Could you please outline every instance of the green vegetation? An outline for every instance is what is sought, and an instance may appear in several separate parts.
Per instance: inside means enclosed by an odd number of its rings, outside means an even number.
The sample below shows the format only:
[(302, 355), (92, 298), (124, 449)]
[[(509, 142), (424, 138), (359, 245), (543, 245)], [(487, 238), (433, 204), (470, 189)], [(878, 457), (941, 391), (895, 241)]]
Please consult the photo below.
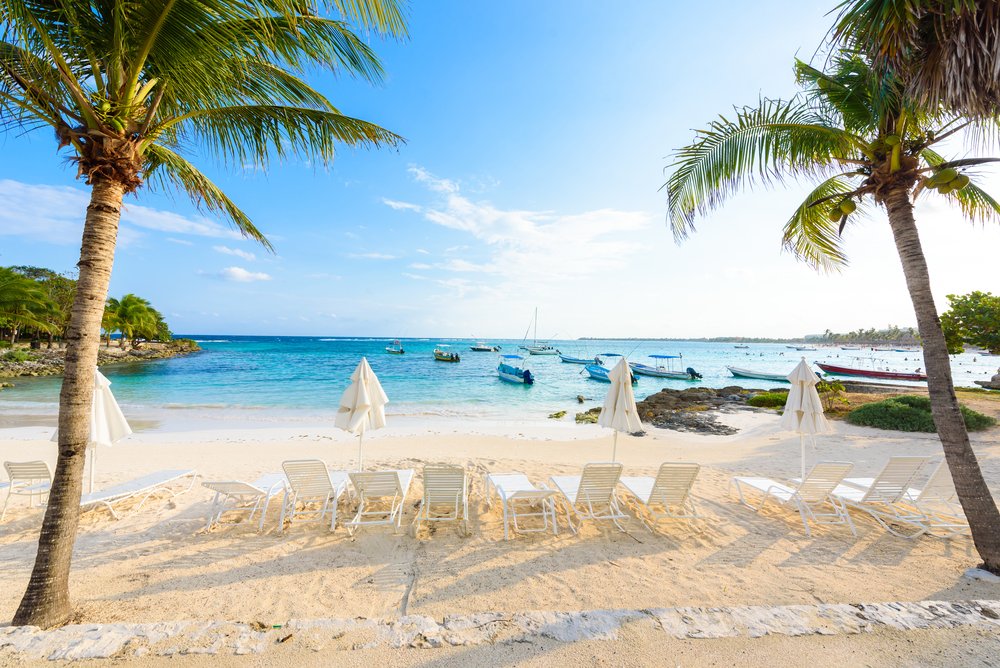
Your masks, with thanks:
[(754, 407), (779, 408), (784, 406), (788, 397), (788, 391), (775, 390), (755, 395), (747, 400), (747, 404)]
[(831, 344), (872, 344), (877, 345), (894, 344), (902, 346), (915, 346), (920, 345), (920, 338), (916, 329), (911, 327), (903, 328), (891, 325), (884, 329), (860, 329), (845, 333), (837, 333), (827, 329), (822, 336), (814, 338), (811, 340)]
[(988, 292), (975, 291), (966, 295), (947, 295), (951, 307), (940, 317), (951, 354), (964, 352), (965, 343), (986, 349), (995, 354), (1000, 352), (1000, 296), (995, 296)]
[[(932, 416), (930, 398), (921, 396), (905, 395), (865, 405), (854, 410), (845, 417), (852, 424), (890, 430), (933, 433), (937, 430)], [(959, 406), (968, 431), (980, 431), (996, 425), (997, 421), (993, 418), (974, 411), (963, 405)]]
[(24, 362), (29, 360), (32, 356), (25, 350), (18, 349), (16, 350), (10, 350), (4, 353), (0, 359), (10, 362)]
[[(49, 346), (65, 337), (77, 284), (75, 279), (48, 269), (28, 266), (0, 267), (0, 334), (6, 347), (25, 340), (35, 342), (46, 340)], [(108, 346), (115, 332), (120, 334), (119, 346), (124, 349), (128, 343), (137, 348), (142, 341), (170, 341), (172, 336), (168, 326), (160, 313), (150, 305), (149, 301), (129, 293), (119, 300), (109, 298), (101, 324)], [(9, 361), (25, 361), (4, 357)]]

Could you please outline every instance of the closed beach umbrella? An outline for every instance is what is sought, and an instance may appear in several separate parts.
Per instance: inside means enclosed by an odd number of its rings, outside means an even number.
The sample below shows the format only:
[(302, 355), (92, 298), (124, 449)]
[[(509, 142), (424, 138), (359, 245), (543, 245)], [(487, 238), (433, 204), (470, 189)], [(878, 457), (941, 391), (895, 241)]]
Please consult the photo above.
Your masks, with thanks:
[(351, 376), (351, 385), (343, 392), (335, 420), (335, 426), (359, 437), (358, 471), (362, 471), (362, 445), (365, 432), (385, 427), (385, 409), (388, 399), (367, 360), (364, 356)]
[[(92, 406), (88, 447), (90, 454), (90, 475), (88, 492), (93, 492), (94, 476), (98, 446), (110, 447), (116, 442), (133, 433), (111, 391), (111, 383), (99, 370), (95, 370), (95, 388)], [(58, 442), (58, 430), (51, 439)]]
[(631, 382), (632, 376), (626, 358), (622, 357), (619, 362), (608, 374), (611, 384), (606, 396), (602, 410), (598, 420), (599, 425), (614, 430), (612, 462), (616, 461), (617, 437), (619, 432), (626, 432), (630, 433), (643, 430), (638, 414)]
[(830, 428), (824, 414), (822, 403), (816, 389), (818, 377), (804, 358), (787, 377), (791, 385), (784, 411), (779, 422), (782, 429), (797, 432), (800, 437), (801, 461), (801, 475), (804, 480), (806, 469), (805, 458), (805, 435), (811, 436), (815, 447), (815, 434), (828, 432)]

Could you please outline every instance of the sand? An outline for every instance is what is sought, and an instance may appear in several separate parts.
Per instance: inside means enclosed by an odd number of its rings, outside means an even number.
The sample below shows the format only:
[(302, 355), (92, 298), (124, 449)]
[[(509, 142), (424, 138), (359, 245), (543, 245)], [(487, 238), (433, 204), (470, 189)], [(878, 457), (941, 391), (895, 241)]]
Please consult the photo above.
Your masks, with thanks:
[[(889, 535), (873, 522), (856, 515), (857, 540), (843, 527), (819, 529), (807, 538), (797, 515), (776, 508), (755, 514), (726, 493), (729, 478), (736, 473), (791, 478), (799, 469), (798, 437), (778, 433), (774, 414), (742, 412), (721, 417), (742, 430), (736, 436), (704, 436), (654, 430), (644, 437), (620, 436), (617, 451), (628, 475), (653, 475), (662, 461), (698, 462), (703, 468), (693, 490), (705, 522), (694, 527), (678, 521), (653, 534), (633, 518), (622, 533), (612, 525), (587, 524), (579, 534), (523, 535), (504, 542), (500, 513), (483, 502), (483, 473), (521, 470), (537, 483), (610, 457), (611, 436), (596, 426), (558, 422), (463, 423), (457, 420), (405, 421), (365, 437), (367, 468), (417, 468), (428, 462), (460, 463), (472, 473), (471, 536), (448, 525), (412, 529), (420, 477), (409, 495), (402, 535), (385, 528), (363, 529), (354, 536), (313, 523), (295, 523), (277, 534), (277, 511), (270, 513), (263, 534), (248, 522), (204, 530), (204, 519), (211, 495), (199, 486), (170, 500), (156, 499), (116, 521), (100, 510), (83, 515), (70, 587), (81, 619), (90, 622), (140, 622), (203, 619), (283, 623), (294, 617), (389, 618), (407, 614), (433, 617), (489, 611), (576, 610), (940, 600), (1000, 599), (1000, 586), (963, 577), (979, 561), (969, 538), (906, 540)], [(955, 663), (958, 648), (977, 648), (959, 663), (986, 661), (1000, 649), (998, 637), (972, 630), (872, 634), (850, 646), (857, 655), (845, 655), (844, 639), (801, 638), (694, 641), (653, 637), (633, 629), (617, 641), (445, 650), (435, 657), (411, 650), (365, 650), (342, 660), (360, 663), (456, 665), (476, 660), (517, 664), (581, 658), (588, 664), (658, 663), (663, 651), (678, 652), (677, 665), (711, 665), (779, 652), (806, 659), (922, 665)], [(319, 457), (335, 468), (350, 468), (356, 456), (356, 440), (326, 425), (138, 433), (116, 447), (101, 450), (96, 484), (103, 486), (163, 468), (196, 468), (205, 479), (251, 479), (279, 469), (283, 459)], [(942, 457), (936, 436), (876, 431), (835, 422), (833, 434), (819, 437), (813, 458), (852, 461), (857, 476), (873, 475), (891, 454)], [(15, 499), (0, 532), (0, 620), (10, 620), (30, 572), (41, 511)], [(0, 460), (55, 459), (50, 427), (0, 429)], [(973, 436), (975, 449), (994, 493), (1000, 492), (1000, 428)], [(298, 664), (313, 660), (292, 648), (280, 650)], [(899, 651), (897, 661), (879, 651)]]

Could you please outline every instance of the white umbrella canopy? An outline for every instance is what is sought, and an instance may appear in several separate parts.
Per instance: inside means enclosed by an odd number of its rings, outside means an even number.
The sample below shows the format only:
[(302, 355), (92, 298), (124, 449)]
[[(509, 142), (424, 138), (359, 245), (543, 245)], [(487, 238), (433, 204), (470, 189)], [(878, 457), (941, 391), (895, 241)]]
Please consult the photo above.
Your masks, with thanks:
[(818, 377), (803, 357), (800, 362), (787, 377), (791, 386), (779, 424), (782, 429), (797, 432), (800, 437), (801, 461), (801, 477), (805, 478), (805, 436), (830, 432), (830, 426), (824, 415), (824, 409), (816, 388)]
[[(104, 446), (109, 447), (123, 438), (133, 433), (111, 390), (111, 383), (99, 370), (95, 370), (95, 387), (92, 406), (88, 444), (88, 449), (90, 453), (90, 465), (89, 492), (93, 492), (94, 476), (98, 446)], [(52, 441), (58, 441), (58, 429), (52, 436)]]
[(348, 432), (359, 436), (358, 471), (362, 470), (362, 445), (365, 432), (385, 427), (385, 406), (389, 401), (367, 359), (363, 357), (351, 376), (351, 383), (341, 396), (335, 420), (335, 426)]
[(598, 425), (614, 430), (613, 451), (612, 461), (616, 461), (617, 437), (619, 432), (634, 432), (642, 430), (642, 424), (639, 418), (631, 382), (632, 376), (626, 358), (622, 357), (618, 363), (608, 374), (611, 385), (606, 395), (603, 407), (598, 420)]

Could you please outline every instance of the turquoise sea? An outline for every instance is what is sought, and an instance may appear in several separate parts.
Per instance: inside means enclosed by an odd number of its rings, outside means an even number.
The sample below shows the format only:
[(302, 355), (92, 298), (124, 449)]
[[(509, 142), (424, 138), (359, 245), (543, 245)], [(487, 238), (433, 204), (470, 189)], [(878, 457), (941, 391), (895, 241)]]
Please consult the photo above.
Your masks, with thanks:
[[(562, 363), (558, 356), (527, 356), (527, 361), (537, 380), (533, 387), (503, 383), (496, 375), (497, 353), (471, 352), (468, 339), (403, 339), (405, 355), (388, 355), (384, 348), (392, 341), (382, 338), (192, 336), (204, 350), (187, 357), (143, 363), (108, 366), (102, 369), (112, 382), (115, 395), (126, 410), (156, 416), (187, 409), (243, 415), (252, 420), (269, 416), (330, 417), (361, 356), (367, 357), (390, 399), (388, 413), (399, 415), (477, 416), (507, 418), (519, 415), (541, 417), (555, 410), (578, 410), (576, 396), (583, 395), (591, 405), (603, 398), (608, 385), (589, 378), (581, 365)], [(842, 351), (839, 347), (821, 347), (815, 352), (798, 352), (782, 344), (749, 344), (749, 349), (735, 349), (734, 344), (685, 341), (550, 341), (564, 353), (582, 358), (605, 353), (625, 354), (633, 361), (646, 361), (649, 354), (682, 354), (680, 368), (692, 367), (704, 376), (698, 383), (640, 376), (634, 392), (640, 399), (665, 387), (682, 388), (702, 384), (714, 387), (733, 385), (768, 387), (775, 383), (734, 379), (725, 368), (727, 364), (759, 371), (788, 373), (804, 354), (809, 361), (829, 361), (840, 364), (912, 371), (923, 365), (919, 352)], [(41, 414), (54, 412), (60, 383), (59, 378), (15, 379), (16, 387), (0, 393), (0, 410), (6, 413)], [(972, 386), (973, 380), (990, 378), (1000, 362), (1000, 358), (967, 353), (952, 358), (956, 384)], [(431, 350), (443, 343), (462, 356), (458, 364), (434, 361)], [(516, 352), (521, 340), (492, 340), (506, 352)]]

